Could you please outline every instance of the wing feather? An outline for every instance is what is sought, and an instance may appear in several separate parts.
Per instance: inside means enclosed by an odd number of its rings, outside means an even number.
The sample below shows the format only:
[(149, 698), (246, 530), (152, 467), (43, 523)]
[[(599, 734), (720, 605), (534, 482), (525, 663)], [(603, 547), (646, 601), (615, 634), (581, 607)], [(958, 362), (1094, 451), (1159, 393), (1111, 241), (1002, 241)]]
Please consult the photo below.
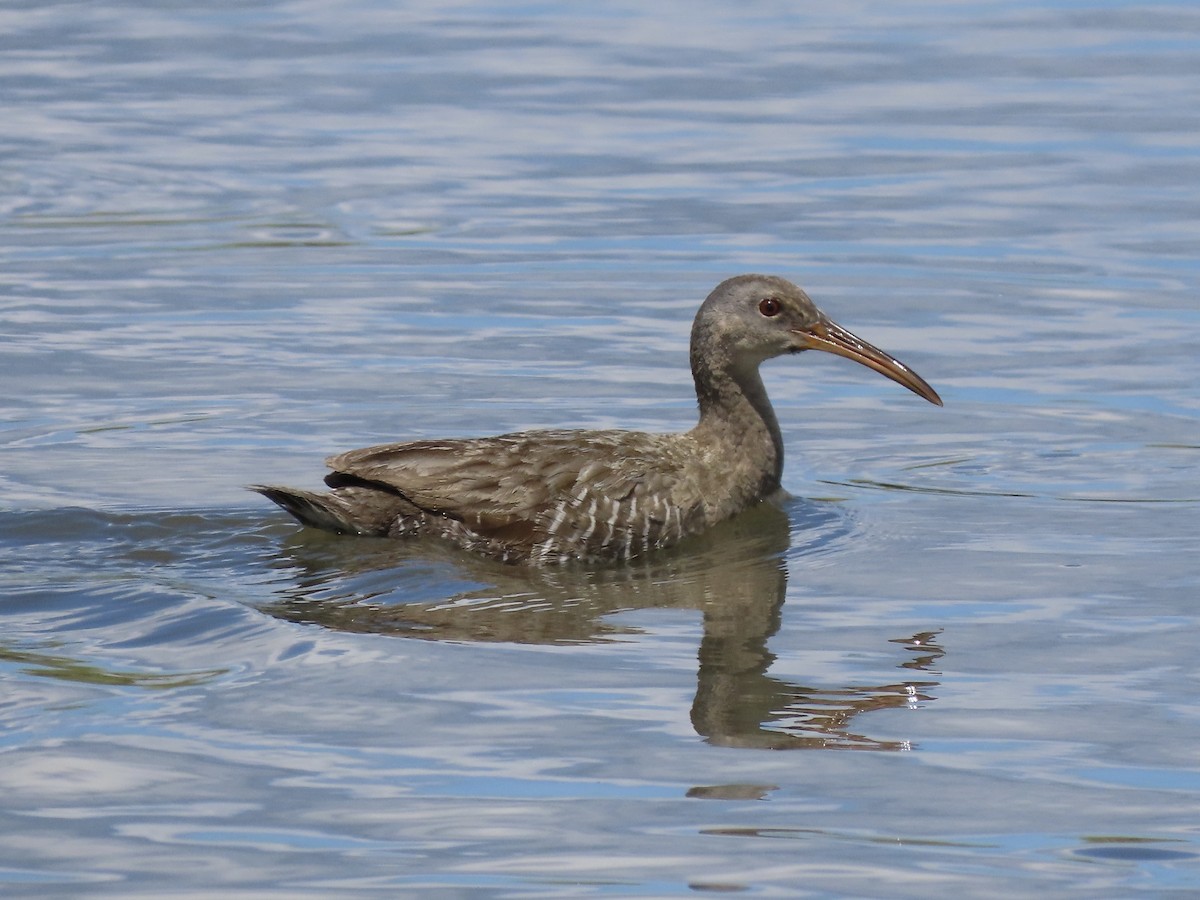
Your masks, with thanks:
[(687, 493), (683, 469), (688, 455), (678, 452), (679, 436), (617, 431), (539, 431), (497, 436), (492, 438), (386, 444), (348, 452), (328, 458), (331, 485), (351, 478), (385, 486), (429, 514), (457, 519), (471, 531), (506, 548), (522, 547), (533, 556), (546, 561), (572, 556), (635, 555), (677, 540), (701, 525), (703, 498)]

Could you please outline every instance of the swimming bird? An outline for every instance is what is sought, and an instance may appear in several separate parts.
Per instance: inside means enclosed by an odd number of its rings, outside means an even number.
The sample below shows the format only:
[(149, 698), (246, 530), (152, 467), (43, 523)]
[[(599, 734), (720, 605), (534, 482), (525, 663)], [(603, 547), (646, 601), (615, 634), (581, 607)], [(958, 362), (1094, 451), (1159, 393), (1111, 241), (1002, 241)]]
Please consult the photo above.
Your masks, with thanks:
[(680, 542), (780, 492), (784, 453), (780, 428), (760, 376), (760, 363), (775, 357), (816, 349), (866, 365), (940, 407), (940, 396), (912, 369), (828, 319), (801, 288), (778, 276), (742, 275), (720, 282), (701, 305), (691, 330), (690, 359), (699, 408), (699, 424), (684, 433), (653, 433), (617, 430), (537, 430), (480, 438), (414, 441), (373, 446), (329, 457), (325, 493), (268, 485), (250, 485), (304, 524), (336, 533), (401, 538), (432, 534), (507, 563), (543, 564), (628, 559)]

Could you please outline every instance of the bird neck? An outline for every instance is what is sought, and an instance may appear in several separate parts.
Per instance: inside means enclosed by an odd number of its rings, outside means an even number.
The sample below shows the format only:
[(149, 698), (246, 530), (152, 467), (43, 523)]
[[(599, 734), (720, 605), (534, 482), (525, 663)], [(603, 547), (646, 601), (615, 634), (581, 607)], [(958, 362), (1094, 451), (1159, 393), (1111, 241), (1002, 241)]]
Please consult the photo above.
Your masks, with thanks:
[(717, 450), (719, 458), (732, 469), (731, 476), (746, 483), (745, 490), (764, 496), (780, 486), (784, 454), (779, 424), (761, 379), (757, 362), (740, 364), (736, 360), (715, 358), (710, 355), (692, 354), (692, 367), (701, 418), (692, 435)]

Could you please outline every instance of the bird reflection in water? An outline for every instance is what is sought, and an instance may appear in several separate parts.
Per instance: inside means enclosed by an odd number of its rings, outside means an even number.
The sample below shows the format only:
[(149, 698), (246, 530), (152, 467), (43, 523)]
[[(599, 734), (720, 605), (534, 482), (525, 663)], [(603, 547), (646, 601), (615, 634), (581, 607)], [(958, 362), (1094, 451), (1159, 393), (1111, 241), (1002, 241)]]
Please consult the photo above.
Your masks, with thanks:
[(866, 711), (910, 707), (931, 698), (933, 665), (943, 652), (929, 632), (893, 640), (917, 655), (899, 666), (909, 675), (884, 684), (825, 687), (792, 683), (767, 674), (776, 657), (766, 646), (780, 626), (788, 576), (785, 555), (790, 550), (818, 552), (846, 536), (844, 517), (830, 505), (789, 499), (781, 505), (768, 502), (671, 550), (653, 555), (639, 565), (594, 569), (519, 569), (464, 554), (437, 542), (345, 541), (309, 529), (294, 535), (285, 545), (277, 566), (287, 570), (288, 584), (279, 590), (280, 599), (263, 610), (284, 619), (349, 632), (386, 634), (429, 640), (558, 644), (602, 642), (637, 632), (611, 614), (642, 609), (688, 609), (702, 613), (697, 689), (690, 717), (696, 732), (713, 745), (777, 750), (810, 748), (904, 750), (908, 741), (871, 739), (855, 728), (855, 717)]

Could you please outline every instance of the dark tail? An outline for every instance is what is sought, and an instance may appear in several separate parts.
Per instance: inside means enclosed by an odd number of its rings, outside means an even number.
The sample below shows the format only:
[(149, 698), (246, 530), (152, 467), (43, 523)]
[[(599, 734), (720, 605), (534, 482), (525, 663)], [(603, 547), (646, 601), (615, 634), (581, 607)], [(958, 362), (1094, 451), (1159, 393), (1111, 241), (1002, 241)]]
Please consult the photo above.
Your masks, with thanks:
[(259, 485), (247, 485), (249, 489), (264, 495), (305, 525), (340, 534), (371, 535), (386, 535), (398, 512), (394, 507), (397, 499), (361, 487), (324, 493), (319, 493), (279, 486)]

